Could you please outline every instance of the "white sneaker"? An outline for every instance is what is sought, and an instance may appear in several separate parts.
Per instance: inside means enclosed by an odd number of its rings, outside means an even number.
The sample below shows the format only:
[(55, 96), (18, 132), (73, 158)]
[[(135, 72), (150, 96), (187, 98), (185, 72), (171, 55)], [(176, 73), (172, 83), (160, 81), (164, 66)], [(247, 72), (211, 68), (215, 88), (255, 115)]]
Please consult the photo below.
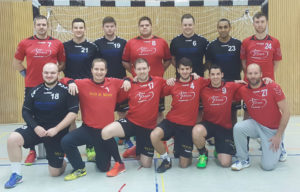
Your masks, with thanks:
[(279, 161), (282, 162), (286, 161), (287, 157), (287, 153), (284, 147), (283, 141), (281, 144), (281, 151), (282, 149), (280, 156)]
[(235, 171), (239, 171), (245, 168), (248, 168), (250, 165), (249, 160), (245, 160), (241, 161), (238, 160), (232, 164), (231, 169)]

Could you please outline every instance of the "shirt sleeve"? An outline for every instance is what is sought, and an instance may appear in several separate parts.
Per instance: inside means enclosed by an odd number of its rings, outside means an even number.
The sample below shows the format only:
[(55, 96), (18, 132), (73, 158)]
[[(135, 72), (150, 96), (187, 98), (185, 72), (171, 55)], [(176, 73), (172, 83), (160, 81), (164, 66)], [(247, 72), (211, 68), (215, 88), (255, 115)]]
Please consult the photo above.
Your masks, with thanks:
[(15, 53), (15, 56), (14, 57), (19, 60), (23, 61), (26, 55), (25, 41), (24, 40), (19, 43)]
[(169, 47), (166, 41), (164, 40), (163, 39), (164, 53), (164, 61), (170, 60), (171, 59), (171, 55)]
[(173, 57), (174, 56), (176, 55), (175, 42), (174, 44), (175, 39), (173, 39), (170, 44), (170, 53)]
[(73, 96), (68, 93), (68, 98), (67, 102), (68, 112), (72, 112), (77, 114), (79, 109), (79, 100), (78, 95)]
[(206, 51), (205, 55), (206, 63), (208, 61), (212, 62), (213, 57), (212, 54), (212, 49), (211, 51), (212, 47), (212, 44), (208, 44), (206, 48)]
[(280, 46), (280, 42), (277, 40), (275, 45), (275, 49), (274, 53), (273, 58), (274, 61), (278, 61), (282, 60), (282, 55)]
[(125, 46), (124, 49), (122, 57), (122, 60), (126, 62), (130, 62), (130, 50), (131, 52), (130, 47), (131, 41), (128, 41)]
[(37, 126), (38, 126), (38, 125), (34, 118), (33, 118), (34, 116), (33, 111), (34, 99), (31, 93), (32, 91), (30, 93), (25, 96), (25, 98), (22, 110), (22, 116), (27, 125), (33, 129)]
[(241, 101), (242, 99), (242, 92), (243, 86), (240, 87), (240, 88), (236, 90), (235, 95), (234, 93), (233, 101)]
[(102, 58), (102, 54), (100, 49), (100, 45), (96, 44), (98, 43), (96, 42), (100, 40), (97, 40), (93, 43), (95, 44), (97, 48), (96, 57), (94, 58)]
[(242, 43), (240, 51), (240, 59), (242, 60), (246, 60), (247, 59), (246, 54), (246, 41), (245, 39)]
[(274, 83), (275, 84), (272, 84), (271, 90), (274, 98), (276, 102), (278, 102), (285, 99), (285, 96), (281, 88), (278, 84)]
[(170, 95), (171, 95), (171, 91), (174, 86), (165, 85), (164, 87), (163, 85), (162, 91), (162, 95), (161, 93), (162, 97), (164, 97)]
[(59, 48), (58, 52), (57, 57), (58, 62), (65, 62), (66, 60), (65, 52), (64, 47), (64, 46), (59, 40)]

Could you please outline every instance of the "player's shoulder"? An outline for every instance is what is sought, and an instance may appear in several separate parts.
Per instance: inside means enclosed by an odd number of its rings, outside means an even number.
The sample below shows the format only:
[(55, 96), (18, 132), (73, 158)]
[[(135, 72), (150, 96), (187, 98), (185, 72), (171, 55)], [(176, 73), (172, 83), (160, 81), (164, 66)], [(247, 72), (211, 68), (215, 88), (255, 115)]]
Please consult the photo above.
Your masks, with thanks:
[(275, 87), (279, 88), (278, 87), (280, 88), (280, 85), (277, 83), (273, 81), (272, 83), (266, 84), (266, 87), (269, 88), (277, 88)]
[(104, 36), (103, 36), (99, 38), (94, 41), (95, 44), (99, 44), (105, 40)]
[(205, 41), (209, 42), (205, 37), (199, 34), (194, 34), (194, 36), (193, 37), (199, 40)]
[(30, 90), (30, 94), (32, 98), (33, 97), (39, 92), (40, 89), (41, 91), (44, 86), (44, 83), (42, 83), (34, 87)]
[(127, 40), (121, 37), (117, 36), (116, 39), (117, 41), (121, 42), (125, 42), (126, 44)]
[(72, 38), (71, 40), (70, 40), (63, 42), (64, 46), (70, 46), (73, 42)]
[(231, 39), (230, 40), (235, 43), (241, 44), (241, 40), (237, 39), (238, 38), (231, 37)]
[(218, 43), (218, 38), (215, 39), (208, 43), (207, 47), (210, 47)]
[(85, 44), (91, 47), (96, 48), (97, 48), (97, 46), (94, 42), (90, 41), (87, 39), (85, 42)]
[(179, 34), (173, 38), (172, 41), (174, 41), (182, 39), (183, 35), (184, 34)]
[(274, 42), (278, 42), (280, 41), (276, 38), (270, 35), (268, 35), (267, 40), (269, 40)]
[(242, 43), (245, 43), (251, 40), (255, 40), (255, 36), (253, 35), (252, 35), (248, 37), (244, 39), (243, 39)]

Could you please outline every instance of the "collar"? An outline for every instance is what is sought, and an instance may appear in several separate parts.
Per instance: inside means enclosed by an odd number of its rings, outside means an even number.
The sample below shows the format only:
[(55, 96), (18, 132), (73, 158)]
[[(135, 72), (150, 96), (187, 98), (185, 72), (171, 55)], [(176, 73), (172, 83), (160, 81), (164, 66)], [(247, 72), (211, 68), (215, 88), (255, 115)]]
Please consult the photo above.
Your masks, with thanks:
[(250, 84), (248, 82), (247, 88), (250, 89), (258, 89), (267, 85), (262, 81), (262, 83), (260, 87), (256, 88), (251, 88)]
[(208, 87), (214, 89), (218, 89), (225, 86), (226, 82), (225, 83), (222, 79), (221, 84), (219, 87), (214, 87), (211, 85), (211, 81), (208, 86)]
[(105, 81), (106, 78), (103, 79), (105, 80), (100, 83), (95, 82), (91, 76), (90, 80), (95, 84), (98, 85), (102, 85), (106, 82)]

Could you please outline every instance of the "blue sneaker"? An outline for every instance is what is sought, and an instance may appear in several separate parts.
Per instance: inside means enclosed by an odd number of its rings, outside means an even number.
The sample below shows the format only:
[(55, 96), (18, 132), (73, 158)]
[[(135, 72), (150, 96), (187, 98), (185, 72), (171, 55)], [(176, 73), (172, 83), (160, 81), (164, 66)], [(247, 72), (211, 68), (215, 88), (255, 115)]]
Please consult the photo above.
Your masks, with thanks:
[(18, 183), (22, 183), (23, 182), (22, 180), (22, 176), (17, 174), (18, 173), (12, 173), (11, 177), (10, 178), (5, 184), (5, 188), (14, 188)]
[(238, 160), (232, 164), (231, 169), (235, 171), (239, 171), (245, 168), (248, 168), (250, 165), (249, 159), (240, 161)]
[(282, 162), (286, 161), (287, 157), (287, 153), (284, 146), (284, 144), (282, 141), (281, 146), (281, 152), (279, 161)]
[(132, 145), (134, 145), (130, 139), (127, 140), (126, 138), (124, 145), (124, 149), (128, 149), (132, 147), (134, 146)]

